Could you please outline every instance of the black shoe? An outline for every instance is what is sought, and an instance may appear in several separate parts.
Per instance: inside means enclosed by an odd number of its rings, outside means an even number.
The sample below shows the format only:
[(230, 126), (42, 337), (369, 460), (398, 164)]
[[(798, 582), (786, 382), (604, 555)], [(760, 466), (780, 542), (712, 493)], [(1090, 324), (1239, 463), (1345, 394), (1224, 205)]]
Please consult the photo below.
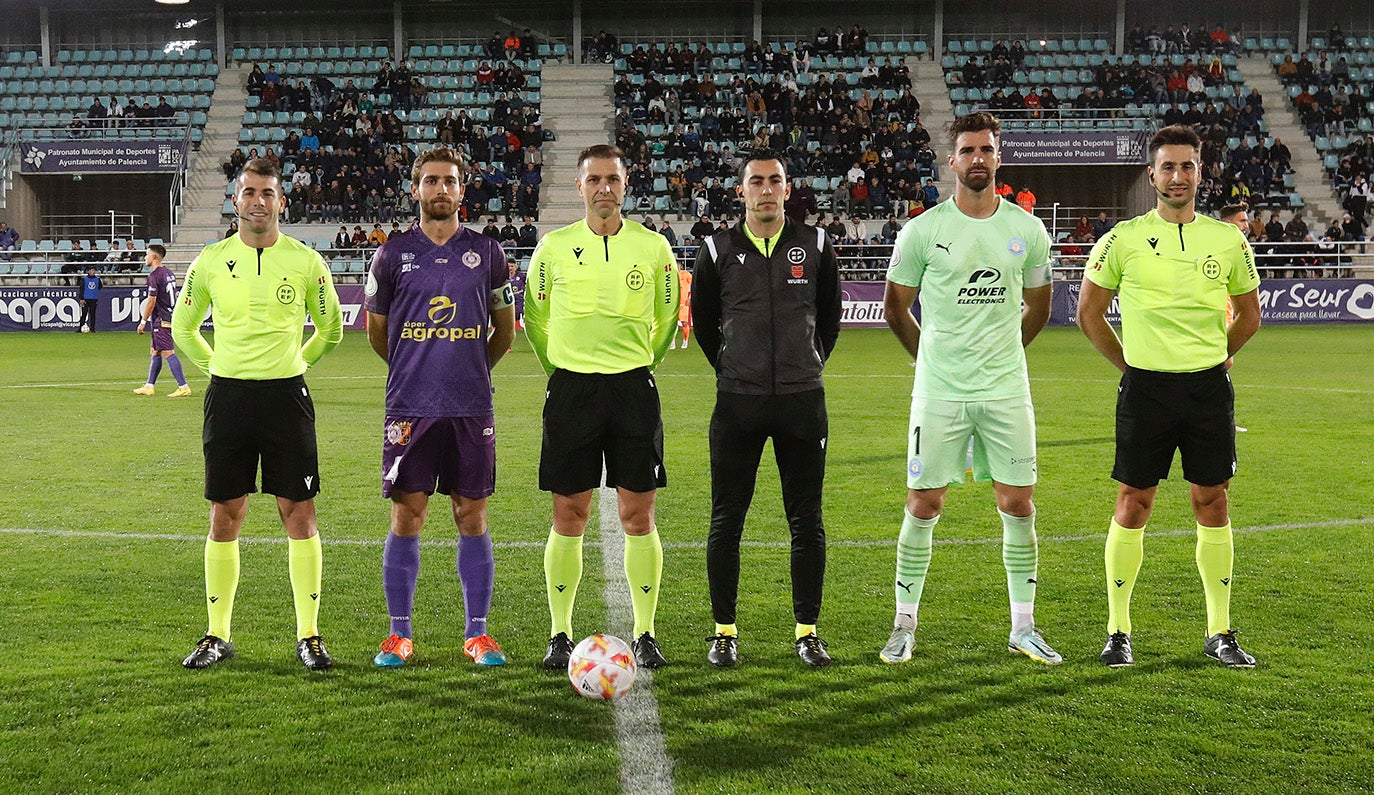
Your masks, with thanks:
[(235, 653), (232, 642), (207, 634), (196, 645), (192, 652), (181, 662), (186, 669), (202, 669), (210, 667), (221, 660), (232, 658)]
[(1206, 655), (1229, 667), (1238, 668), (1254, 668), (1257, 661), (1240, 647), (1235, 637), (1235, 630), (1228, 630), (1209, 637), (1205, 642), (1204, 651)]
[(1100, 660), (1106, 665), (1113, 668), (1127, 667), (1133, 665), (1133, 658), (1130, 637), (1126, 632), (1115, 632), (1110, 635), (1106, 645), (1100, 655)]
[(332, 659), (325, 647), (322, 637), (317, 634), (297, 641), (297, 656), (307, 669), (314, 670), (326, 670), (332, 667)]
[(731, 667), (736, 665), (738, 659), (737, 644), (737, 636), (719, 634), (706, 638), (711, 644), (707, 657), (709, 663), (718, 667)]
[(574, 645), (565, 632), (561, 632), (549, 639), (547, 652), (541, 665), (546, 669), (551, 670), (567, 670)]
[(795, 641), (796, 652), (802, 661), (813, 667), (823, 667), (831, 664), (832, 659), (826, 650), (826, 644), (814, 633), (809, 633)]
[(669, 664), (662, 654), (656, 639), (647, 631), (631, 643), (638, 666), (650, 669), (659, 669)]

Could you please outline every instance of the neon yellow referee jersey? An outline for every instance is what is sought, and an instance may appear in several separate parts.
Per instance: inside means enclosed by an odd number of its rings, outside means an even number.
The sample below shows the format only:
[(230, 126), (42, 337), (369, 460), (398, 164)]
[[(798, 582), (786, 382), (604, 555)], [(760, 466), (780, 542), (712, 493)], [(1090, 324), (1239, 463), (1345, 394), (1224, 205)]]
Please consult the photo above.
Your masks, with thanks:
[[(340, 304), (327, 267), (317, 252), (290, 236), (280, 235), (271, 247), (260, 249), (244, 244), (238, 234), (205, 247), (186, 272), (185, 285), (172, 317), (172, 332), (175, 345), (202, 370), (211, 375), (246, 380), (267, 380), (298, 376), (341, 342), (344, 324)], [(215, 343), (213, 349), (199, 330), (208, 308), (211, 312)], [(315, 333), (302, 345), (304, 320), (308, 314), (315, 326)]]
[(1117, 292), (1121, 317), (1121, 335), (1126, 362), (1132, 367), (1161, 372), (1196, 372), (1218, 365), (1227, 359), (1226, 303), (1228, 295), (1240, 295), (1257, 289), (1260, 283), (1250, 245), (1235, 226), (1198, 214), (1187, 224), (1168, 223), (1155, 210), (1118, 224), (1094, 246), (1086, 264), (1086, 277), (1095, 284)]
[(665, 237), (625, 218), (616, 234), (608, 236), (596, 235), (583, 220), (546, 234), (534, 253), (526, 285), (524, 321), (529, 343), (548, 374), (558, 368), (581, 373), (615, 374), (639, 367), (655, 367), (661, 362), (674, 338), (679, 308), (679, 268)]

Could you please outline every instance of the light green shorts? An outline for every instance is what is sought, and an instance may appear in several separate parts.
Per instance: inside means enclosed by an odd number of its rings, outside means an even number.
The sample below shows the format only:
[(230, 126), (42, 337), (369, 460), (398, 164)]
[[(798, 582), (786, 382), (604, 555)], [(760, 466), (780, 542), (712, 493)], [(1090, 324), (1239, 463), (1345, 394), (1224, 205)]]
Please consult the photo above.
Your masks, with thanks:
[(972, 467), (975, 481), (991, 480), (1011, 486), (1031, 486), (1037, 482), (1035, 422), (1030, 396), (974, 402), (913, 398), (909, 423), (907, 484), (910, 489), (933, 489), (961, 483), (965, 480), (966, 461), (969, 439), (973, 438)]

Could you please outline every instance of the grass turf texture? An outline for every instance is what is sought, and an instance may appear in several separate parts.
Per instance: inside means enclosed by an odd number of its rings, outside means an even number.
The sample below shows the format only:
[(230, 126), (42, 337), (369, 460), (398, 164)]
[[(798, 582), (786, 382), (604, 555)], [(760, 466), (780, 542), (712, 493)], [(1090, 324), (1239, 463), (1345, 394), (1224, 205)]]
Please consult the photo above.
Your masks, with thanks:
[[(894, 542), (901, 514), (910, 366), (886, 331), (845, 331), (827, 377), (831, 432), (825, 512), (831, 547), (821, 631), (838, 663), (825, 671), (804, 670), (793, 654), (785, 529), (774, 467), (766, 451), (744, 549), (740, 608), (741, 666), (720, 672), (703, 660), (711, 627), (703, 548), (709, 510), (706, 433), (715, 385), (698, 350), (674, 351), (661, 369), (670, 487), (661, 494), (658, 519), (667, 550), (657, 633), (673, 665), (654, 680), (677, 791), (983, 792), (999, 790), (1165, 792), (1191, 790), (1352, 791), (1372, 780), (1368, 617), (1374, 609), (1365, 557), (1374, 539), (1369, 498), (1373, 327), (1264, 328), (1236, 365), (1241, 469), (1231, 492), (1237, 544), (1233, 621), (1261, 665), (1252, 672), (1226, 671), (1201, 655), (1205, 619), (1185, 487), (1176, 479), (1162, 485), (1134, 605), (1136, 667), (1112, 672), (1096, 662), (1106, 632), (1101, 546), (1115, 490), (1109, 473), (1115, 374), (1074, 329), (1048, 329), (1029, 351), (1040, 437), (1039, 533), (1042, 538), (1038, 623), (1067, 662), (1054, 670), (1006, 654), (1007, 604), (991, 490), (983, 484), (953, 488), (940, 526), (912, 662), (888, 667), (875, 658), (891, 623)], [(204, 630), (202, 554), (206, 517), (199, 446), (202, 375), (192, 377), (195, 398), (168, 401), (169, 375), (151, 399), (132, 396), (146, 369), (146, 339), (124, 334), (0, 334), (0, 391), (6, 432), (0, 443), (0, 636), (8, 639), (0, 675), (0, 791), (459, 791), (618, 790), (620, 764), (609, 707), (576, 697), (563, 677), (536, 669), (549, 631), (541, 564), (550, 500), (535, 489), (543, 381), (523, 339), (496, 371), (500, 485), (489, 506), (497, 549), (497, 591), (490, 626), (512, 660), (504, 669), (477, 670), (464, 656), (451, 520), (441, 502), (430, 516), (416, 606), (417, 654), (403, 671), (375, 671), (369, 661), (387, 629), (379, 563), (388, 510), (378, 491), (383, 367), (356, 332), (309, 375), (318, 411), (324, 492), (318, 504), (326, 546), (321, 627), (337, 663), (332, 673), (310, 675), (296, 662), (285, 543), (269, 497), (251, 499), (233, 633), (239, 657), (208, 672), (184, 672), (178, 662)], [(607, 628), (599, 546), (589, 544), (574, 624), (578, 636)]]

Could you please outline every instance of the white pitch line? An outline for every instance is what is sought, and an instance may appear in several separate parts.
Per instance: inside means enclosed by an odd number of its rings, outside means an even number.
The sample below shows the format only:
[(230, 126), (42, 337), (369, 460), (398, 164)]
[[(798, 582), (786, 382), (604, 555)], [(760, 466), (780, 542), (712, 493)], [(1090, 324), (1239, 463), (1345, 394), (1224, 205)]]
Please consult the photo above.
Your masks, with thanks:
[[(202, 542), (205, 535), (138, 533), (123, 533), (111, 531), (83, 531), (43, 528), (16, 528), (0, 527), (0, 536), (7, 535), (183, 542)], [(1374, 517), (1359, 519), (1339, 519), (1309, 522), (1234, 527), (1235, 534), (1257, 534), (1289, 530), (1326, 529), (1364, 525), (1374, 526)], [(834, 547), (875, 548), (893, 546), (896, 537), (895, 532), (891, 540), (873, 539), (857, 540), (827, 539), (827, 546)], [(935, 538), (934, 545), (969, 546), (1000, 544), (1002, 539), (999, 535), (980, 538)], [(1068, 535), (1040, 536), (1041, 543), (1063, 543), (1105, 540), (1105, 528), (1101, 533)], [(326, 546), (381, 547), (385, 539), (340, 539), (325, 536), (321, 543)], [(493, 545), (499, 549), (543, 549), (547, 542), (541, 541), (498, 541)], [(1168, 537), (1189, 536), (1195, 533), (1195, 527), (1147, 531), (1147, 537)], [(286, 544), (285, 536), (251, 537), (244, 536), (240, 539), (243, 544)], [(746, 541), (740, 542), (744, 547), (785, 549), (790, 548), (790, 542)], [(705, 542), (663, 542), (664, 549), (705, 549)], [(451, 539), (425, 539), (422, 546), (455, 547), (457, 542)], [(604, 542), (587, 540), (583, 546), (602, 548)], [(623, 547), (623, 539), (613, 534), (608, 534), (611, 541)], [(620, 571), (615, 577), (624, 576)]]
[[(617, 741), (621, 758), (621, 791), (628, 794), (671, 795), (674, 791), (671, 760), (666, 753), (657, 700), (652, 693), (653, 675), (648, 669), (641, 667), (637, 670), (635, 685), (629, 692), (614, 702)], [(619, 518), (617, 494), (615, 488), (601, 488), (598, 502), (599, 521), (604, 577), (603, 595), (608, 608), (609, 623), (625, 638), (633, 639), (633, 610), (624, 571), (624, 540)]]

